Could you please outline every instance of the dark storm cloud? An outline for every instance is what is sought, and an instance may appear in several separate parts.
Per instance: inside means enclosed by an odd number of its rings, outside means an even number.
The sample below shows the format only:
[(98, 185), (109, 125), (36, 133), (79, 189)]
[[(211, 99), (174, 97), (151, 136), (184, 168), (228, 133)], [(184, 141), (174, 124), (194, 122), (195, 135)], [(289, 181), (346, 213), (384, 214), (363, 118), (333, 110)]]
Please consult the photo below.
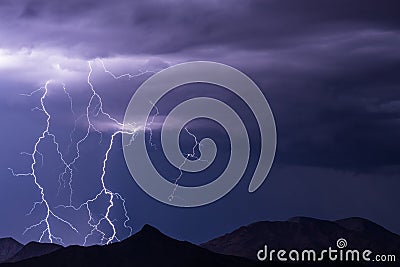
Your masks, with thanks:
[(86, 0), (54, 1), (33, 0), (20, 2), (2, 1), (3, 18), (8, 20), (3, 22), (1, 32), (8, 37), (1, 43), (12, 46), (57, 46), (58, 48), (71, 49), (70, 53), (76, 53), (88, 56), (101, 56), (117, 54), (142, 53), (159, 53), (174, 52), (201, 46), (217, 46), (238, 47), (246, 49), (264, 49), (291, 46), (295, 43), (302, 44), (305, 36), (323, 36), (333, 32), (340, 32), (366, 28), (366, 27), (389, 30), (399, 28), (400, 20), (396, 13), (396, 1), (387, 1), (378, 3), (374, 1), (315, 1), (245, 1), (220, 1), (216, 0), (198, 1), (90, 1)]
[(400, 148), (397, 138), (400, 131), (399, 118), (400, 78), (400, 17), (397, 13), (399, 1), (322, 1), (318, 0), (300, 1), (220, 1), (216, 0), (198, 1), (163, 1), (159, 0), (143, 1), (58, 1), (32, 0), (28, 1), (0, 1), (1, 15), (0, 34), (7, 37), (0, 40), (0, 47), (12, 49), (27, 47), (34, 49), (56, 49), (70, 56), (87, 58), (138, 54), (175, 57), (181, 60), (204, 59), (221, 61), (241, 68), (262, 85), (276, 115), (279, 141), (278, 157), (286, 163), (321, 166), (362, 171), (400, 166), (400, 158), (396, 156)]
[(400, 97), (399, 85), (400, 81), (399, 68), (400, 70), (399, 39), (397, 32), (387, 32), (368, 31), (352, 35), (340, 34), (331, 36), (330, 42), (316, 42), (310, 45), (288, 51), (283, 57), (294, 63), (264, 73), (274, 73), (270, 79), (271, 83), (265, 82), (265, 87), (275, 91), (271, 101), (277, 117), (280, 157), (283, 161), (295, 164), (320, 166), (361, 171), (367, 171), (389, 169), (399, 165), (397, 154), (400, 148), (396, 140), (400, 130), (399, 120), (400, 114), (396, 104)]
[(97, 3), (97, 5), (95, 1), (64, 1), (62, 2), (37, 0), (27, 1), (25, 6), (23, 7), (21, 12), (20, 17), (29, 19), (42, 18), (46, 16), (51, 16), (54, 18), (58, 18), (61, 20), (70, 20), (76, 17), (88, 14), (90, 14), (90, 10), (95, 9), (101, 1)]

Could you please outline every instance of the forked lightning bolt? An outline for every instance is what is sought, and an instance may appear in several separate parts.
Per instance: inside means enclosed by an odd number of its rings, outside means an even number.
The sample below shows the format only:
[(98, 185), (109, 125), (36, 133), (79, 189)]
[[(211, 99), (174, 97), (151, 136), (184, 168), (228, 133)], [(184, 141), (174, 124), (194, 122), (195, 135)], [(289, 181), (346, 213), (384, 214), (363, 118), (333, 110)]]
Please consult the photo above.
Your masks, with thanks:
[[(48, 92), (48, 85), (54, 82), (50, 80), (42, 87), (24, 96), (31, 96), (37, 93), (43, 92), (40, 99), (40, 106), (33, 109), (40, 111), (46, 115), (46, 124), (44, 130), (35, 143), (32, 153), (23, 152), (22, 154), (30, 156), (32, 160), (29, 173), (16, 173), (13, 169), (8, 168), (14, 176), (29, 176), (33, 177), (34, 182), (40, 193), (40, 200), (33, 203), (32, 209), (29, 211), (28, 215), (32, 214), (38, 206), (45, 206), (45, 216), (38, 222), (26, 228), (24, 233), (38, 227), (43, 227), (39, 241), (44, 241), (46, 237), (49, 242), (55, 242), (63, 244), (63, 238), (55, 234), (56, 228), (51, 224), (51, 219), (55, 219), (64, 224), (77, 233), (84, 236), (82, 244), (86, 245), (89, 238), (96, 233), (101, 236), (100, 244), (108, 244), (119, 240), (117, 236), (117, 229), (112, 218), (110, 218), (110, 213), (117, 201), (121, 202), (124, 213), (124, 226), (132, 234), (132, 228), (129, 224), (130, 218), (126, 209), (125, 200), (120, 193), (113, 192), (106, 187), (105, 178), (107, 174), (107, 164), (110, 152), (115, 144), (115, 137), (119, 134), (127, 134), (132, 135), (132, 143), (139, 128), (134, 125), (125, 126), (103, 109), (103, 101), (101, 97), (94, 88), (91, 79), (93, 71), (92, 65), (93, 61), (88, 62), (89, 71), (87, 78), (87, 83), (91, 91), (91, 95), (86, 107), (86, 113), (76, 118), (74, 128), (70, 135), (70, 143), (67, 149), (67, 153), (69, 153), (73, 142), (72, 136), (77, 127), (77, 121), (86, 118), (87, 126), (85, 135), (75, 143), (75, 157), (69, 162), (65, 161), (65, 157), (59, 148), (60, 147), (55, 134), (50, 131), (51, 121), (51, 115), (48, 111), (45, 103)], [(101, 174), (99, 178), (101, 183), (101, 189), (94, 198), (89, 199), (79, 205), (73, 205), (73, 189), (72, 185), (74, 170), (74, 165), (79, 161), (81, 154), (81, 146), (89, 137), (92, 132), (100, 134), (101, 143), (103, 134), (96, 126), (91, 117), (103, 116), (113, 123), (116, 129), (111, 135), (109, 144), (103, 158)], [(46, 138), (50, 138), (55, 146), (60, 159), (64, 167), (64, 171), (58, 176), (59, 184), (58, 194), (60, 192), (60, 188), (68, 184), (69, 196), (69, 203), (52, 207), (47, 199), (44, 186), (39, 181), (37, 171), (38, 157), (43, 165), (43, 153), (39, 151), (39, 146)], [(90, 227), (90, 231), (86, 234), (79, 232), (77, 227), (57, 213), (61, 209), (71, 209), (75, 211), (86, 210), (88, 217), (87, 223)], [(106, 212), (98, 219), (94, 218), (94, 213), (91, 208), (91, 204), (97, 201), (103, 195), (107, 197), (108, 201), (106, 208)], [(131, 79), (153, 71), (143, 71), (134, 75), (128, 73), (117, 76), (107, 69), (103, 61), (99, 59), (105, 73), (109, 74), (115, 79), (126, 78)], [(71, 113), (75, 116), (72, 97), (68, 92), (64, 83), (61, 83), (64, 92), (70, 103)], [(111, 227), (111, 234), (108, 234), (100, 228), (103, 222)], [(158, 108), (157, 113), (145, 128), (151, 130), (150, 126), (158, 114)], [(150, 138), (149, 142), (153, 146)]]
[(191, 158), (198, 160), (199, 160), (199, 158), (196, 154), (196, 148), (199, 148), (200, 144), (197, 139), (196, 135), (189, 131), (187, 127), (184, 127), (186, 133), (193, 137), (194, 142), (194, 146), (192, 148), (192, 153), (190, 153), (186, 154), (184, 160), (178, 168), (179, 174), (177, 177), (178, 178), (175, 178), (173, 191), (171, 193), (168, 198), (169, 201), (172, 201), (176, 196), (175, 194), (179, 184), (178, 184), (181, 179), (183, 175), (182, 167), (183, 169), (183, 167), (190, 159)]
[(150, 103), (154, 108), (156, 111), (156, 112), (152, 117), (152, 118), (149, 123), (146, 123), (146, 125), (145, 129), (149, 131), (149, 138), (148, 142), (152, 148), (153, 147), (156, 151), (157, 150), (157, 146), (154, 142), (153, 144), (153, 133), (152, 128), (151, 128), (157, 116), (160, 114), (159, 111), (158, 107), (152, 102), (150, 100)]
[(59, 243), (63, 244), (63, 241), (61, 237), (57, 236), (53, 233), (53, 229), (49, 221), (51, 217), (67, 225), (76, 232), (78, 232), (77, 228), (72, 225), (71, 223), (57, 215), (51, 207), (46, 199), (44, 189), (38, 181), (38, 177), (36, 173), (37, 157), (39, 155), (43, 161), (43, 154), (38, 151), (38, 146), (45, 138), (50, 137), (55, 145), (60, 158), (65, 165), (67, 165), (64, 160), (62, 154), (59, 149), (59, 144), (57, 143), (55, 135), (50, 132), (50, 124), (51, 116), (47, 110), (44, 102), (47, 96), (48, 92), (48, 87), (51, 81), (47, 81), (45, 85), (36, 90), (29, 94), (26, 94), (26, 96), (31, 96), (37, 92), (44, 91), (40, 99), (40, 107), (37, 107), (36, 110), (40, 110), (45, 114), (46, 118), (46, 126), (44, 130), (40, 136), (37, 140), (34, 146), (33, 153), (30, 154), (25, 152), (24, 154), (28, 154), (32, 157), (31, 172), (27, 173), (15, 173), (13, 169), (9, 168), (9, 169), (14, 176), (32, 176), (35, 184), (40, 192), (41, 200), (33, 203), (33, 206), (28, 215), (32, 214), (36, 207), (40, 205), (44, 205), (46, 210), (44, 218), (37, 223), (30, 226), (25, 229), (24, 233), (34, 228), (44, 225), (44, 229), (41, 234), (39, 241), (42, 241), (46, 235), (50, 242), (58, 241)]

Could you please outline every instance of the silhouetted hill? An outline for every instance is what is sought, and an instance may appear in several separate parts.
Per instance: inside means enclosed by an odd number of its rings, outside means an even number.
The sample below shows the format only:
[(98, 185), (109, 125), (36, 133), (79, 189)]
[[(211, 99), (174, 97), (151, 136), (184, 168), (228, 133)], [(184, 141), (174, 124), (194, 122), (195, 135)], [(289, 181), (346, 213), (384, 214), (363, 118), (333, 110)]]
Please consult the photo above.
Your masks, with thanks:
[[(4, 263), (0, 266), (97, 266), (135, 266), (146, 267), (161, 266), (165, 267), (172, 266), (245, 266), (310, 266), (365, 266), (364, 263), (348, 262), (299, 262), (295, 264), (288, 262), (262, 262), (254, 261), (257, 252), (267, 244), (269, 248), (277, 250), (282, 249), (288, 250), (295, 249), (313, 249), (317, 251), (331, 247), (336, 248), (336, 241), (340, 238), (345, 238), (348, 243), (347, 248), (369, 249), (375, 253), (396, 254), (399, 260), (400, 236), (399, 236), (372, 222), (361, 218), (351, 218), (335, 221), (330, 221), (301, 217), (296, 217), (286, 221), (268, 222), (270, 221), (257, 222), (238, 229), (221, 237), (212, 240), (200, 246), (195, 245), (185, 241), (179, 241), (165, 235), (152, 226), (146, 225), (137, 233), (126, 240), (108, 245), (84, 247), (78, 246), (62, 247), (50, 244), (30, 243), (23, 247), (13, 239), (0, 239), (0, 244), (6, 249), (3, 255), (16, 253), (8, 260), (13, 262)], [(396, 266), (398, 265), (381, 263), (375, 266)]]
[(369, 249), (375, 253), (396, 254), (398, 262), (400, 258), (399, 252), (400, 248), (400, 236), (391, 232), (380, 226), (368, 220), (360, 218), (351, 218), (334, 221), (321, 220), (304, 217), (296, 217), (285, 221), (266, 221), (258, 222), (242, 227), (230, 233), (214, 239), (201, 245), (203, 247), (215, 252), (227, 255), (234, 255), (251, 259), (256, 259), (256, 253), (267, 244), (270, 249), (283, 249), (287, 250), (296, 249), (313, 249), (317, 251), (331, 247), (336, 248), (336, 242), (339, 238), (343, 238), (347, 240), (347, 248), (352, 249), (358, 248), (359, 250)]
[(14, 255), (19, 251), (22, 249), (23, 245), (11, 238), (1, 238), (0, 241), (0, 263), (4, 262)]
[(393, 233), (389, 231), (383, 227), (377, 224), (365, 219), (357, 217), (353, 217), (345, 219), (337, 220), (334, 222), (345, 228), (349, 230), (366, 234), (370, 234), (374, 236), (378, 236), (385, 238), (389, 238), (393, 237)]
[(49, 254), (15, 263), (7, 263), (3, 266), (90, 266), (161, 266), (165, 267), (170, 266), (254, 266), (256, 263), (252, 261), (234, 256), (230, 256), (218, 254), (185, 241), (178, 241), (163, 234), (158, 230), (146, 224), (140, 232), (123, 241), (105, 246), (94, 246), (88, 247), (72, 246), (60, 249)]
[(7, 262), (16, 262), (27, 259), (44, 255), (48, 254), (61, 248), (63, 247), (57, 244), (45, 243), (31, 242), (21, 248), (18, 252), (7, 260)]

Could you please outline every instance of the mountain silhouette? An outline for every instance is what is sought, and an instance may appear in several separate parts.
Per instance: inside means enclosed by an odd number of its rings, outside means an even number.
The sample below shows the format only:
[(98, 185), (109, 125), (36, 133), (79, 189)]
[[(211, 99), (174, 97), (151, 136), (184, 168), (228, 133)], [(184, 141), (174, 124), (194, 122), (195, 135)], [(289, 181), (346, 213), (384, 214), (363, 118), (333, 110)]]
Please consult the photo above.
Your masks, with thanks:
[(229, 256), (215, 253), (185, 241), (179, 241), (168, 237), (152, 226), (145, 225), (142, 230), (125, 240), (105, 246), (92, 246), (88, 247), (74, 246), (59, 249), (49, 254), (13, 263), (5, 263), (4, 266), (90, 266), (162, 266), (164, 267), (173, 266), (254, 266), (258, 263), (249, 260), (234, 256)]
[[(361, 218), (351, 218), (334, 221), (321, 220), (304, 217), (295, 217), (285, 221), (263, 221), (244, 226), (230, 233), (214, 239), (199, 246), (186, 241), (180, 241), (169, 237), (150, 225), (146, 225), (137, 233), (123, 241), (101, 246), (97, 245), (88, 247), (76, 246), (62, 247), (57, 245), (32, 242), (24, 246), (10, 238), (0, 240), (0, 246), (3, 262), (0, 266), (66, 266), (147, 266), (151, 267), (160, 266), (166, 267), (173, 266), (244, 266), (313, 266), (366, 266), (365, 263), (349, 262), (305, 262), (289, 263), (273, 261), (263, 262), (256, 261), (256, 253), (267, 244), (269, 248), (290, 250), (295, 249), (313, 249), (317, 251), (331, 247), (336, 248), (336, 241), (340, 238), (347, 239), (348, 248), (369, 249), (375, 253), (390, 254), (396, 255), (396, 261), (400, 258), (399, 252), (400, 244), (400, 236), (395, 234), (372, 222)], [(375, 266), (397, 266), (394, 264), (380, 263)]]
[(347, 249), (369, 249), (375, 253), (390, 254), (396, 255), (396, 260), (400, 259), (399, 251), (400, 247), (400, 236), (368, 220), (356, 217), (334, 221), (321, 220), (307, 217), (295, 217), (285, 221), (264, 221), (253, 223), (247, 226), (242, 227), (232, 232), (202, 244), (201, 246), (215, 252), (227, 255), (233, 255), (255, 260), (257, 257), (256, 253), (267, 244), (269, 248), (278, 250), (281, 249), (289, 250), (294, 249), (313, 249), (317, 251), (331, 247), (336, 248), (336, 243), (338, 239), (343, 238), (347, 240)]
[(0, 263), (11, 262), (17, 262), (22, 260), (40, 256), (50, 253), (63, 247), (56, 244), (45, 243), (31, 242), (24, 246), (15, 240), (11, 238), (2, 238), (0, 241)]
[(23, 245), (11, 238), (1, 238), (0, 241), (0, 263), (7, 261), (9, 258), (13, 256), (20, 251), (23, 247)]
[(48, 254), (61, 248), (62, 248), (62, 246), (55, 244), (49, 243), (45, 243), (31, 242), (21, 248), (18, 252), (11, 257), (7, 259), (7, 262), (16, 262), (27, 259), (44, 255)]

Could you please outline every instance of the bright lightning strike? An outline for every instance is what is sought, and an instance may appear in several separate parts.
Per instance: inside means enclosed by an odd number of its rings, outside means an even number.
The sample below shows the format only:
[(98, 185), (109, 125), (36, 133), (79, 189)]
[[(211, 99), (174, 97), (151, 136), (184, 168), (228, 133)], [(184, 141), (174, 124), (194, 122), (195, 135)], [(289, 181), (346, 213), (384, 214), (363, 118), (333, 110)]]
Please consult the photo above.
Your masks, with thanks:
[(55, 235), (52, 230), (53, 230), (51, 225), (49, 221), (51, 217), (69, 226), (73, 230), (78, 233), (77, 228), (73, 226), (73, 225), (56, 214), (50, 206), (46, 198), (44, 189), (39, 182), (37, 174), (36, 175), (37, 156), (41, 156), (43, 161), (43, 154), (38, 151), (38, 147), (41, 142), (46, 138), (50, 137), (55, 145), (56, 145), (57, 151), (60, 156), (61, 160), (65, 163), (63, 156), (59, 150), (59, 144), (57, 143), (55, 135), (50, 132), (50, 125), (51, 115), (47, 110), (45, 104), (45, 100), (47, 96), (48, 92), (48, 87), (51, 81), (47, 81), (45, 85), (36, 90), (29, 94), (26, 94), (26, 96), (31, 96), (40, 91), (44, 91), (40, 99), (40, 107), (37, 108), (44, 113), (46, 117), (46, 126), (44, 130), (40, 136), (37, 140), (34, 146), (33, 153), (30, 154), (32, 158), (31, 172), (27, 173), (15, 173), (13, 169), (9, 168), (9, 169), (14, 176), (32, 176), (35, 184), (39, 190), (41, 198), (40, 201), (34, 202), (32, 208), (28, 214), (29, 215), (40, 205), (45, 207), (46, 212), (44, 218), (37, 223), (30, 226), (25, 229), (24, 233), (37, 227), (44, 226), (44, 229), (39, 239), (40, 243), (46, 235), (48, 239), (51, 242), (57, 241), (64, 245), (63, 240), (61, 237)]
[[(107, 163), (112, 149), (115, 144), (115, 137), (119, 134), (125, 134), (132, 135), (131, 143), (133, 142), (139, 128), (134, 125), (130, 125), (126, 127), (103, 109), (103, 101), (101, 97), (95, 89), (92, 82), (93, 62), (89, 60), (88, 64), (89, 70), (87, 77), (87, 83), (91, 91), (91, 95), (86, 107), (86, 112), (76, 118), (74, 128), (70, 134), (70, 143), (67, 149), (68, 154), (73, 142), (72, 136), (76, 129), (78, 120), (85, 119), (88, 125), (84, 136), (75, 143), (75, 156), (71, 161), (67, 162), (64, 155), (59, 148), (56, 135), (50, 131), (51, 125), (51, 115), (46, 106), (46, 98), (48, 95), (48, 85), (55, 82), (50, 80), (42, 87), (28, 94), (23, 95), (30, 97), (38, 93), (43, 92), (40, 99), (40, 106), (32, 109), (42, 112), (46, 117), (46, 121), (45, 128), (36, 141), (32, 153), (22, 152), (21, 154), (32, 157), (32, 162), (29, 173), (16, 173), (12, 168), (8, 168), (15, 177), (25, 176), (29, 176), (33, 177), (34, 182), (40, 193), (40, 200), (34, 202), (32, 208), (27, 215), (31, 215), (40, 206), (45, 206), (45, 214), (41, 220), (25, 229), (24, 234), (36, 228), (41, 227), (42, 231), (39, 240), (40, 242), (45, 240), (54, 243), (59, 243), (64, 244), (62, 237), (55, 234), (55, 227), (52, 223), (52, 219), (64, 224), (78, 234), (84, 236), (82, 244), (86, 245), (89, 238), (96, 234), (101, 235), (100, 244), (108, 244), (119, 240), (117, 228), (114, 222), (110, 215), (112, 209), (120, 202), (124, 213), (123, 225), (131, 235), (133, 228), (129, 225), (130, 219), (125, 204), (126, 202), (122, 195), (111, 191), (107, 186), (105, 182), (105, 178), (107, 174)], [(73, 195), (74, 191), (72, 185), (74, 170), (74, 166), (79, 160), (81, 156), (81, 147), (93, 132), (100, 134), (102, 140), (103, 133), (96, 126), (92, 118), (100, 115), (106, 118), (114, 124), (116, 129), (111, 135), (108, 146), (103, 158), (100, 179), (101, 185), (101, 189), (94, 198), (89, 199), (79, 205), (73, 205)], [(58, 175), (59, 186), (58, 195), (62, 186), (68, 185), (69, 195), (69, 203), (52, 207), (49, 202), (44, 187), (39, 181), (37, 170), (40, 158), (41, 165), (43, 165), (44, 155), (39, 150), (40, 144), (47, 138), (51, 139), (56, 148), (57, 154), (65, 169)], [(87, 234), (79, 232), (77, 227), (57, 213), (60, 209), (71, 209), (74, 211), (86, 210), (88, 218), (87, 224), (90, 230)], [(100, 199), (100, 197), (106, 197), (107, 201), (106, 212), (99, 218), (95, 218), (91, 205)], [(153, 71), (140, 71), (140, 73), (132, 75), (128, 73), (117, 76), (107, 69), (103, 61), (98, 59), (102, 66), (105, 73), (109, 74), (114, 79), (126, 78), (131, 79), (149, 73)], [(67, 90), (66, 85), (62, 83), (63, 90), (69, 101), (71, 112), (75, 118), (75, 113), (73, 107), (73, 99)], [(111, 234), (101, 229), (104, 223), (111, 228)], [(145, 126), (146, 130), (153, 123), (155, 118), (159, 113), (156, 106), (157, 113), (153, 117), (149, 124)], [(149, 143), (153, 146), (150, 135)]]
[(153, 106), (156, 111), (156, 112), (152, 117), (152, 118), (149, 123), (146, 123), (146, 129), (149, 130), (149, 138), (148, 142), (152, 148), (153, 147), (156, 151), (157, 150), (157, 146), (154, 142), (153, 144), (153, 132), (151, 127), (153, 124), (156, 118), (160, 113), (158, 108), (154, 103), (150, 101), (150, 104), (153, 105)]
[(172, 201), (176, 196), (175, 194), (178, 187), (178, 183), (181, 179), (183, 175), (182, 167), (183, 169), (183, 167), (188, 161), (191, 158), (198, 160), (200, 159), (198, 158), (200, 157), (196, 156), (196, 149), (199, 148), (200, 144), (197, 139), (196, 135), (195, 135), (187, 129), (187, 127), (183, 128), (185, 129), (186, 133), (193, 137), (194, 142), (194, 146), (192, 148), (192, 153), (187, 154), (186, 153), (184, 161), (178, 166), (179, 174), (176, 179), (175, 178), (174, 185), (175, 185), (172, 192), (171, 193), (168, 198), (169, 201)]

